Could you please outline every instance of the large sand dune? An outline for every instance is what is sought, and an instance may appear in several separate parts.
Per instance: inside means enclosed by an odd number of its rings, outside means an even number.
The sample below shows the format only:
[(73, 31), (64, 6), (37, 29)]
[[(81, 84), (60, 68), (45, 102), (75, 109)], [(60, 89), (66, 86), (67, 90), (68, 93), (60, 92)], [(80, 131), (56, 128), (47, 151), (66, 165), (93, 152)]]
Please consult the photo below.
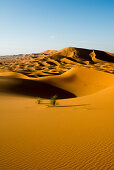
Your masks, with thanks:
[(100, 70), (105, 72), (114, 73), (114, 54), (108, 53), (103, 51), (93, 50), (84, 49), (80, 48), (69, 47), (59, 51), (51, 50), (53, 51), (49, 50), (41, 53), (34, 54), (30, 54), (15, 56), (6, 57), (0, 58), (0, 68), (9, 70), (15, 72), (21, 73), (30, 77), (34, 77), (35, 78), (43, 76), (43, 77), (49, 75), (47, 76), (54, 75), (59, 75), (65, 72), (70, 69), (75, 65), (79, 67), (84, 67), (91, 68), (91, 67), (97, 70)]
[[(36, 78), (31, 78), (28, 74), (16, 73), (20, 71), (4, 70), (3, 68), (0, 72), (0, 148), (0, 170), (16, 170), (25, 169), (34, 170), (38, 169), (45, 170), (51, 169), (64, 170), (83, 169), (81, 170), (100, 169), (114, 169), (113, 153), (114, 137), (113, 133), (114, 131), (114, 114), (114, 78), (113, 74), (108, 73), (103, 70), (99, 69), (92, 65), (94, 62), (98, 62), (100, 68), (105, 64), (105, 68), (113, 68), (112, 58), (107, 60), (108, 55), (114, 56), (110, 54), (107, 54), (99, 58), (94, 55), (94, 52), (97, 56), (97, 51), (89, 50), (86, 51), (82, 49), (68, 48), (60, 51), (46, 51), (40, 56), (42, 59), (42, 55), (50, 56), (49, 60), (52, 62), (53, 58), (59, 56), (59, 60), (58, 58), (54, 60), (56, 64), (60, 64), (60, 60), (61, 56), (66, 56), (64, 61), (70, 57), (73, 59), (74, 51), (75, 53), (75, 59), (81, 62), (85, 62), (79, 54), (87, 54), (88, 57), (86, 61), (90, 61), (89, 68), (83, 64), (79, 65), (72, 65), (73, 68), (62, 74), (56, 76), (58, 66), (54, 66), (55, 72), (54, 76), (49, 75), (49, 65), (44, 66), (48, 69), (47, 74), (48, 76)], [(48, 107), (50, 97), (56, 94), (58, 96), (57, 107)], [(37, 105), (36, 97), (42, 97), (41, 104)], [(24, 62), (31, 62), (25, 57)], [(18, 59), (18, 65), (22, 64)], [(61, 71), (64, 67), (60, 67)], [(43, 74), (42, 69), (40, 74)], [(12, 68), (12, 62), (10, 68)]]
[(111, 74), (102, 72), (101, 71), (97, 71), (91, 68), (92, 69), (84, 68), (80, 68), (74, 67), (76, 68), (73, 68), (67, 72), (59, 76), (57, 76), (41, 78), (39, 79), (43, 82), (48, 82), (48, 83), (56, 86), (63, 89), (68, 91), (74, 94), (79, 97), (80, 96), (88, 95), (89, 94), (96, 93), (96, 92), (101, 90), (107, 87), (109, 87), (114, 84), (114, 78)]
[(20, 95), (35, 97), (50, 98), (57, 93), (59, 98), (72, 98), (76, 96), (72, 93), (70, 93), (70, 92), (55, 86), (48, 83), (48, 80), (47, 82), (43, 82), (39, 80), (41, 79), (32, 79), (28, 78), (25, 76), (24, 75), (11, 72), (4, 72), (0, 77), (0, 92), (3, 93), (11, 94)]
[(101, 71), (97, 71), (91, 68), (92, 69), (84, 68), (79, 68), (75, 67), (63, 74), (58, 76), (53, 76), (40, 78), (32, 79), (28, 78), (28, 77), (18, 73), (8, 72), (4, 72), (0, 77), (0, 92), (14, 93), (14, 94), (31, 96), (35, 97), (52, 98), (50, 97), (56, 94), (58, 98), (62, 98), (77, 97), (86, 95), (91, 94), (106, 88), (109, 87), (114, 84), (114, 78), (111, 74), (102, 72)]

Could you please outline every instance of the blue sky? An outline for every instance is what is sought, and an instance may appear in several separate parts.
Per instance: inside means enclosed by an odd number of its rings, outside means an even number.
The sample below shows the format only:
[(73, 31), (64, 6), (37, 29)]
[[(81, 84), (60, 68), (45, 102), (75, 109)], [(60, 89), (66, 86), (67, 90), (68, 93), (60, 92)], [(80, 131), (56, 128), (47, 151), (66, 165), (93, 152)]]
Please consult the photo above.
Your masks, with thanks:
[(114, 0), (0, 0), (0, 55), (14, 54), (27, 53), (33, 53), (42, 51), (50, 49), (56, 49), (58, 50), (69, 46), (87, 48), (103, 50), (108, 51), (114, 53)]

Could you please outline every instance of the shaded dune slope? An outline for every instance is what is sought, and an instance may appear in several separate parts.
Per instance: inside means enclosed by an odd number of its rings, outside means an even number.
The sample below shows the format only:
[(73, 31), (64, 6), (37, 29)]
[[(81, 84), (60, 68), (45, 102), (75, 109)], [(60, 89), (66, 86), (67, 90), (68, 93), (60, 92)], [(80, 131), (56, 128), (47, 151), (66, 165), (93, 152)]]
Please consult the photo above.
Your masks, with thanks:
[(24, 77), (23, 79), (23, 75), (17, 76), (15, 73), (15, 77), (11, 72), (11, 76), (9, 73), (9, 76), (0, 76), (0, 92), (5, 93), (14, 94), (30, 96), (35, 97), (49, 98), (56, 94), (57, 94), (59, 99), (70, 98), (76, 97), (75, 95), (65, 90), (55, 86), (47, 83), (48, 82), (41, 82), (37, 80), (28, 79)]
[(114, 62), (114, 54), (113, 54), (106, 52), (102, 51), (94, 50), (96, 55), (96, 58), (101, 60), (110, 62)]

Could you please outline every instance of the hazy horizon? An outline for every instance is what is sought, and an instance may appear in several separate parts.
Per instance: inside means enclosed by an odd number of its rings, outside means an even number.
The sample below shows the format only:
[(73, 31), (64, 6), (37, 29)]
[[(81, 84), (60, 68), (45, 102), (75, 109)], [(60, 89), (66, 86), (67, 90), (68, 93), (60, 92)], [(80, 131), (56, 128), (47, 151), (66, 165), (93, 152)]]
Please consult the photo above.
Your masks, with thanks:
[[(15, 55), (19, 55), (32, 54), (39, 53), (49, 50), (57, 50), (58, 51), (62, 49), (60, 49), (46, 49), (42, 51), (40, 50), (35, 52), (25, 53), (12, 53), (10, 54), (0, 55), (0, 57), (8, 56)], [(98, 49), (94, 49), (90, 48), (92, 49), (80, 47), (76, 47), (76, 48), (80, 48), (92, 50), (96, 50), (109, 52), (113, 54), (114, 54), (114, 52), (103, 50)], [(68, 47), (66, 47), (62, 48), (63, 49)], [(73, 47), (75, 48), (74, 45)]]
[(47, 50), (59, 50), (63, 48), (70, 47), (74, 47), (90, 49), (95, 49), (109, 52), (114, 53), (114, 24), (113, 20), (114, 16), (114, 9), (113, 11), (114, 1), (112, 0), (107, 0), (103, 1), (103, 0), (98, 1), (88, 0), (87, 1), (81, 0), (80, 1), (74, 0), (61, 0), (56, 1), (50, 0), (41, 0), (43, 1), (35, 0), (19, 0), (21, 1), (13, 0), (0, 0), (0, 18), (1, 22), (0, 33), (0, 56), (9, 55), (36, 53), (41, 52)]

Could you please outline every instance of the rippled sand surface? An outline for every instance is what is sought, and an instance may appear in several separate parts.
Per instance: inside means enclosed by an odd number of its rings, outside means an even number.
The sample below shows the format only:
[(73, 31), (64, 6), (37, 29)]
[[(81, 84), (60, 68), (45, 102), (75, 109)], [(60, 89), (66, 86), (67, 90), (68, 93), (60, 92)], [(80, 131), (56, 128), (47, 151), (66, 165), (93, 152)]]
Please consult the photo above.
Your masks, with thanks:
[[(0, 170), (67, 170), (88, 170), (92, 169), (99, 170), (113, 170), (114, 168), (114, 118), (114, 78), (113, 74), (100, 71), (94, 68), (78, 67), (78, 66), (60, 75), (49, 76), (37, 78), (32, 78), (24, 74), (1, 69), (0, 74)], [(58, 98), (56, 107), (49, 107), (50, 97), (58, 93)], [(41, 104), (37, 104), (37, 97), (41, 97)]]

